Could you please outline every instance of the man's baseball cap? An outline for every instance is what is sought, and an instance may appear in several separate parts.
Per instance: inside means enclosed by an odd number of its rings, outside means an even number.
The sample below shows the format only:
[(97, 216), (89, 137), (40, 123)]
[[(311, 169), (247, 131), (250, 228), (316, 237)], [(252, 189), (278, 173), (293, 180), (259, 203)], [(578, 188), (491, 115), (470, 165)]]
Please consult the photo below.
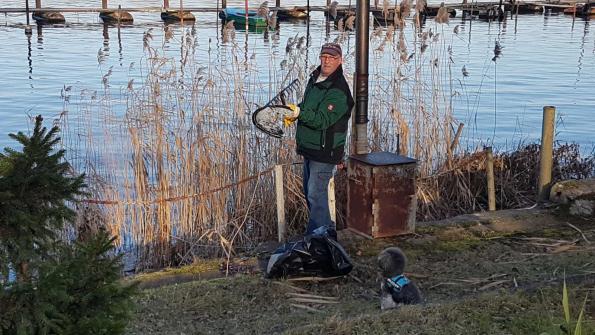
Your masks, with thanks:
[(327, 43), (322, 46), (320, 54), (328, 54), (334, 56), (342, 56), (342, 50), (340, 45), (336, 43)]

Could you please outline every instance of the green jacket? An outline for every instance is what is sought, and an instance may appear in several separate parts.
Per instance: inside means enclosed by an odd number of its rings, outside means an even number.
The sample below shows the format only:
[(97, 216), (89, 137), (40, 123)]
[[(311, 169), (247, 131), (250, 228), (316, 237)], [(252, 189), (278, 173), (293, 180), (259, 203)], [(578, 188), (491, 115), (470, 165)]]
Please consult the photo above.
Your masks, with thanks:
[(320, 73), (320, 66), (311, 75), (305, 90), (303, 101), (299, 104), (300, 112), (298, 119), (296, 135), (297, 153), (308, 159), (320, 162), (338, 164), (343, 158), (348, 126), (348, 122), (354, 102), (348, 84), (343, 75), (342, 67), (340, 67), (323, 82), (315, 83)]

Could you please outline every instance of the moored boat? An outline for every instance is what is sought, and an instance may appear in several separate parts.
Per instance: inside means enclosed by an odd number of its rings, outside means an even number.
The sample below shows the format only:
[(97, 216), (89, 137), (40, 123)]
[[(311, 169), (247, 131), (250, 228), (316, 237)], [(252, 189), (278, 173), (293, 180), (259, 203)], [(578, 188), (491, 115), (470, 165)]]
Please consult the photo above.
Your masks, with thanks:
[(278, 10), (277, 15), (278, 19), (304, 19), (308, 17), (308, 14), (306, 9), (301, 7), (294, 7), (294, 8)]
[(591, 4), (584, 5), (580, 4), (577, 4), (577, 5), (564, 9), (564, 14), (580, 16), (588, 17), (591, 16), (595, 16), (595, 6)]
[(167, 10), (161, 13), (161, 19), (166, 22), (170, 22), (187, 21), (196, 21), (195, 17), (192, 13), (188, 11), (171, 10)]
[(125, 11), (117, 10), (118, 11), (114, 11), (100, 12), (99, 17), (104, 21), (102, 22), (111, 23), (115, 23), (120, 22), (125, 23), (129, 23), (133, 22), (133, 17), (130, 13)]
[(256, 10), (248, 10), (247, 17), (246, 16), (246, 12), (244, 9), (234, 8), (225, 8), (219, 13), (219, 17), (225, 21), (229, 21), (233, 20), (236, 24), (245, 25), (246, 23), (246, 17), (248, 20), (248, 25), (252, 26), (261, 27), (265, 27), (268, 25), (267, 18), (263, 16), (258, 15)]
[(33, 12), (32, 17), (37, 23), (42, 24), (56, 24), (65, 23), (65, 18), (61, 13), (57, 12), (45, 12), (35, 11), (37, 12)]

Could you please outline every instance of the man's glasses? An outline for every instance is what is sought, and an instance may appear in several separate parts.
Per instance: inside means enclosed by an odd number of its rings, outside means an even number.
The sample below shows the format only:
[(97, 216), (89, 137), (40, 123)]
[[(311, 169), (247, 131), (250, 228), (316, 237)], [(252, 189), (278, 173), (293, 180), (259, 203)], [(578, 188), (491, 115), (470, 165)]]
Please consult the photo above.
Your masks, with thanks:
[(319, 56), (321, 61), (327, 61), (331, 60), (334, 61), (340, 59), (340, 57), (338, 56), (322, 55)]

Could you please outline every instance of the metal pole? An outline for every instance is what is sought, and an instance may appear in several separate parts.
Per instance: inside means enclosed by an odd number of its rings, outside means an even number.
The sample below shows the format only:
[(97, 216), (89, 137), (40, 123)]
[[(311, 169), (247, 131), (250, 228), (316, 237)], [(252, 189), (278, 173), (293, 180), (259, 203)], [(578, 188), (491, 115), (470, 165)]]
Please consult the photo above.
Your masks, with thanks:
[(102, 9), (107, 9), (108, 7), (108, 0), (102, 0)]
[(358, 0), (356, 7), (356, 99), (356, 112), (355, 116), (356, 130), (356, 154), (364, 154), (369, 152), (367, 134), (368, 110), (368, 85), (369, 45), (369, 0)]
[(276, 0), (276, 7), (281, 7), (281, 0)]
[(308, 60), (309, 51), (310, 47), (310, 0), (307, 0), (307, 5), (306, 3), (307, 9), (307, 19), (306, 24), (307, 22), (306, 33), (306, 50), (305, 67), (305, 71), (306, 77), (309, 73)]
[(30, 19), (29, 4), (29, 0), (26, 0), (26, 4), (25, 2), (26, 8), (26, 21), (25, 34), (27, 35), (31, 35), (32, 33), (32, 29), (30, 25)]
[(275, 165), (274, 170), (275, 181), (276, 199), (277, 210), (278, 228), (278, 242), (285, 242), (286, 231), (285, 212), (283, 182), (283, 165)]
[(488, 201), (488, 207), (489, 211), (496, 211), (495, 183), (494, 172), (494, 167), (493, 152), (491, 147), (485, 147), (486, 155), (487, 171), (487, 179)]
[(245, 24), (246, 36), (246, 40), (248, 37), (249, 24), (248, 9), (248, 0), (245, 0)]
[(555, 113), (555, 106), (545, 106), (543, 109), (543, 118), (541, 142), (538, 187), (538, 194), (537, 201), (546, 201), (549, 197), (549, 188), (552, 178), (553, 154), (554, 129)]

